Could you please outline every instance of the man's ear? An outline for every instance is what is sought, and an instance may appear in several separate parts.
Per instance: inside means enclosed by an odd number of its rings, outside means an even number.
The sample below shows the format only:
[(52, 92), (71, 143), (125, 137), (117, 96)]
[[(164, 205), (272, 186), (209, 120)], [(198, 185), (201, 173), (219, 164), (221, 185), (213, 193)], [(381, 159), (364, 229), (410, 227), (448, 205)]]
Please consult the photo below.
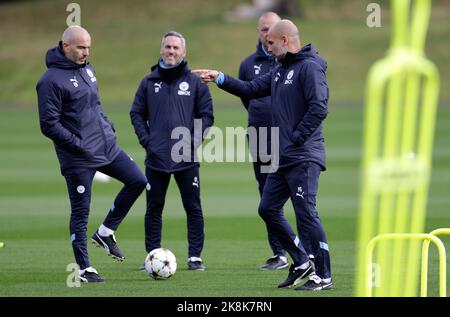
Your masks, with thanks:
[(68, 43), (62, 42), (62, 48), (64, 52), (70, 45)]

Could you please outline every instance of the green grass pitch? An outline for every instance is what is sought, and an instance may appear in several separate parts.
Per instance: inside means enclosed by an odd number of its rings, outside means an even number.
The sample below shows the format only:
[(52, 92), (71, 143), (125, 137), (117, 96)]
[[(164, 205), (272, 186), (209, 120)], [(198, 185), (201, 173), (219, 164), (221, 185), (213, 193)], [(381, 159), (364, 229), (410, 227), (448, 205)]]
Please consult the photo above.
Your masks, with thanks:
[[(187, 247), (185, 215), (175, 182), (171, 182), (163, 217), (163, 246), (173, 251), (177, 257), (178, 272), (168, 281), (154, 281), (144, 273), (136, 271), (146, 256), (144, 249), (144, 194), (140, 197), (116, 234), (120, 246), (127, 256), (125, 263), (115, 263), (101, 250), (88, 245), (92, 264), (108, 281), (101, 285), (83, 285), (79, 288), (68, 288), (66, 266), (74, 261), (68, 232), (69, 216), (69, 202), (63, 177), (59, 173), (59, 168), (52, 144), (39, 131), (37, 109), (0, 110), (0, 241), (6, 242), (6, 247), (0, 250), (0, 296), (222, 296), (289, 297), (312, 296), (352, 296), (355, 271), (355, 231), (358, 206), (362, 119), (363, 109), (355, 107), (330, 107), (330, 114), (325, 123), (325, 133), (328, 152), (328, 171), (321, 175), (318, 199), (318, 208), (329, 238), (335, 290), (311, 294), (277, 289), (276, 285), (287, 276), (287, 270), (275, 272), (261, 271), (257, 269), (270, 254), (263, 222), (257, 214), (258, 194), (250, 163), (225, 163), (202, 164), (201, 171), (202, 200), (205, 219), (206, 241), (202, 256), (207, 266), (206, 272), (192, 272), (187, 270)], [(450, 191), (450, 108), (440, 107), (438, 116), (431, 186), (427, 217), (427, 230), (450, 226)], [(116, 124), (119, 144), (143, 167), (144, 154), (135, 137), (129, 120), (128, 107), (120, 108), (106, 108), (106, 112)], [(88, 234), (92, 233), (104, 218), (121, 184), (115, 181), (106, 184), (94, 183)], [(242, 107), (216, 104), (216, 126), (246, 126), (246, 116)], [(437, 256), (433, 249), (430, 262), (430, 296), (437, 296)], [(294, 221), (292, 206), (288, 201), (285, 212), (293, 225)]]

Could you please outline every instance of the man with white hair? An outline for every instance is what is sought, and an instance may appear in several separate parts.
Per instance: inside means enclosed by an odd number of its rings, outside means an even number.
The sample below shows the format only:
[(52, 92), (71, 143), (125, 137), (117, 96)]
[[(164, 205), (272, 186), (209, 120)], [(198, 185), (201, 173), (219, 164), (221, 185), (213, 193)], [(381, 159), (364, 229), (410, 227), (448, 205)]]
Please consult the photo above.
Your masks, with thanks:
[(63, 176), (66, 180), (71, 206), (70, 231), (73, 250), (76, 261), (80, 268), (79, 277), (81, 282), (103, 282), (104, 280), (91, 265), (88, 256), (86, 233), (90, 206), (92, 181), (97, 170), (122, 182), (124, 186), (115, 199), (106, 218), (92, 237), (92, 241), (99, 246), (104, 248), (111, 257), (122, 262), (125, 258), (117, 245), (114, 233), (132, 206), (147, 184), (146, 178), (132, 158), (117, 146), (114, 125), (104, 114), (99, 98), (96, 74), (94, 69), (87, 59), (91, 45), (91, 37), (85, 29), (79, 26), (70, 26), (64, 32), (58, 45), (47, 52), (46, 57), (47, 70), (37, 84), (37, 91), (41, 132), (53, 141)]

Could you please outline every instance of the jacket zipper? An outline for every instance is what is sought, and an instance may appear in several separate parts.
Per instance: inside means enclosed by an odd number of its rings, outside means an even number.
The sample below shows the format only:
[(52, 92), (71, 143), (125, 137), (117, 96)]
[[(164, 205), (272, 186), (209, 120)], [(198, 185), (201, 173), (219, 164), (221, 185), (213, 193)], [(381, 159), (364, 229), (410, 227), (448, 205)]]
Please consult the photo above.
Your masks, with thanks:
[[(172, 104), (172, 87), (176, 81), (175, 78), (174, 80), (169, 86), (169, 100), (168, 104), (171, 108)], [(170, 117), (172, 110), (173, 109), (169, 108), (169, 129), (169, 134), (171, 134), (172, 124), (172, 120), (170, 120)], [(171, 150), (171, 146), (172, 140), (169, 136), (168, 148), (169, 146), (169, 156), (170, 156)], [(170, 171), (172, 168), (172, 162), (171, 157), (169, 160), (171, 166), (170, 167)]]

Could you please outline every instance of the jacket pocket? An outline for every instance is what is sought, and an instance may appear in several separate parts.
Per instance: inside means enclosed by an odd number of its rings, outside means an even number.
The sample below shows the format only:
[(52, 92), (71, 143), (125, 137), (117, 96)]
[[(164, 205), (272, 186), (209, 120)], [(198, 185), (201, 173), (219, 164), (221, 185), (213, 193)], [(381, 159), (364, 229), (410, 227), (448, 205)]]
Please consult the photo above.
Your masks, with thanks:
[(80, 154), (86, 158), (86, 159), (90, 160), (94, 158), (94, 154), (88, 149), (86, 147), (84, 144), (83, 139), (80, 139), (80, 150), (79, 154)]

